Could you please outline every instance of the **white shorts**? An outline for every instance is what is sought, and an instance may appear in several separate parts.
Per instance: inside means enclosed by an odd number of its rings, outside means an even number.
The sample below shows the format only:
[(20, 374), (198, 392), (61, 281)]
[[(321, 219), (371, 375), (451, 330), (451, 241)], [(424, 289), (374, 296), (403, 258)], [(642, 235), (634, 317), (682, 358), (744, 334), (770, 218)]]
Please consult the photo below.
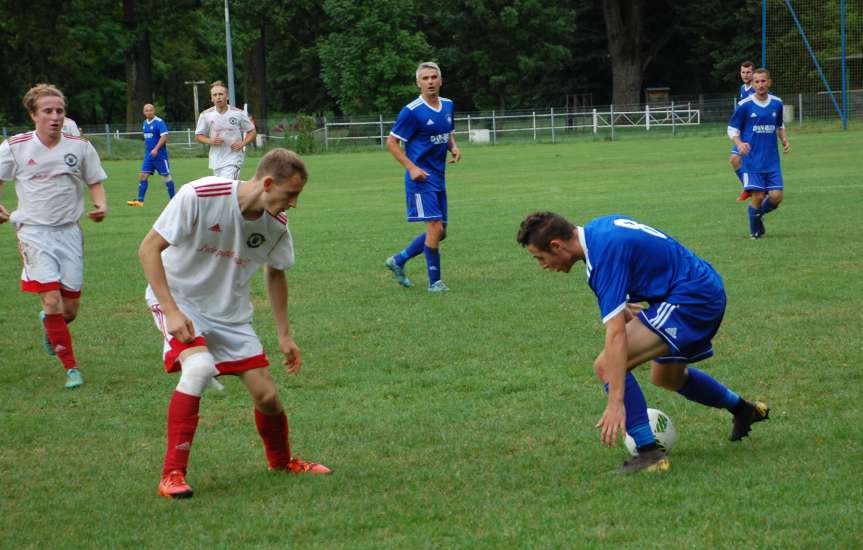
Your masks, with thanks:
[(73, 298), (80, 297), (83, 281), (83, 235), (77, 222), (60, 226), (47, 226), (20, 224), (16, 226), (19, 251), (23, 261), (23, 268), (21, 276), (21, 290), (27, 292), (42, 293), (58, 289), (64, 297)]
[(149, 304), (156, 325), (164, 339), (163, 352), (164, 364), (166, 372), (180, 371), (179, 354), (186, 349), (199, 346), (206, 346), (214, 358), (220, 374), (235, 374), (256, 368), (265, 367), (269, 365), (261, 343), (251, 324), (226, 324), (203, 317), (196, 309), (179, 303), (180, 310), (193, 322), (196, 337), (190, 343), (182, 343), (170, 335), (166, 329), (167, 319), (158, 304)]
[(230, 165), (212, 170), (214, 176), (230, 180), (235, 180), (239, 178), (241, 166)]

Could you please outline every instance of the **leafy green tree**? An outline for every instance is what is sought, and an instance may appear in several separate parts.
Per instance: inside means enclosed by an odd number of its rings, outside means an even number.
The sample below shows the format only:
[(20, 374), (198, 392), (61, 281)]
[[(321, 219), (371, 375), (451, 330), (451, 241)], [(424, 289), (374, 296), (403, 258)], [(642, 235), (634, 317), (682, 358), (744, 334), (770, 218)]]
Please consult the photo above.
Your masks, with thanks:
[(324, 6), (331, 30), (318, 44), (323, 80), (331, 96), (335, 98), (340, 109), (346, 114), (362, 114), (380, 112), (396, 112), (416, 91), (414, 73), (416, 65), (429, 56), (431, 49), (423, 33), (416, 29), (416, 7), (409, 2), (393, 0), (326, 0)]

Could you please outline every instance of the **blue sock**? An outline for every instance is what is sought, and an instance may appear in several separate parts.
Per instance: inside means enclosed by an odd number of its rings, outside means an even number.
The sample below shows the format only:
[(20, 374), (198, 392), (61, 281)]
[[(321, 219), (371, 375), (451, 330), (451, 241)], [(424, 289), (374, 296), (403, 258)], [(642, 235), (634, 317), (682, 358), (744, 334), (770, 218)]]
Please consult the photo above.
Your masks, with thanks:
[(729, 389), (712, 377), (704, 372), (688, 366), (688, 374), (685, 382), (678, 392), (687, 399), (710, 407), (732, 409), (740, 403), (741, 398), (735, 393)]
[(761, 217), (761, 213), (759, 209), (755, 209), (750, 205), (748, 208), (748, 212), (750, 232), (751, 235), (756, 235), (759, 231), (759, 222)]
[(175, 189), (173, 180), (167, 180), (165, 183), (169, 197), (169, 200), (173, 198), (175, 194)]
[(743, 177), (744, 172), (742, 167), (739, 169), (735, 170), (735, 173), (740, 181), (742, 186), (744, 183), (744, 175)]
[[(624, 398), (624, 403), (626, 414), (626, 431), (634, 440), (637, 447), (642, 447), (656, 442), (651, 429), (647, 412), (647, 406), (645, 398), (636, 378), (632, 374), (628, 372), (625, 379)], [(608, 390), (608, 386), (606, 383), (605, 387), (606, 393)]]
[(404, 249), (399, 253), (394, 256), (395, 261), (400, 267), (404, 267), (405, 263), (410, 259), (418, 255), (423, 252), (425, 245), (425, 239), (426, 235), (425, 233), (421, 233)]
[(148, 187), (148, 180), (140, 180), (139, 182), (138, 197), (137, 201), (144, 202), (145, 197)]
[(760, 209), (760, 213), (762, 216), (776, 209), (779, 206), (777, 206), (770, 202), (769, 198), (765, 197), (763, 201)]
[(426, 247), (424, 247), (424, 252), (426, 260), (428, 277), (429, 278), (429, 287), (441, 279), (440, 268), (440, 258), (439, 249)]

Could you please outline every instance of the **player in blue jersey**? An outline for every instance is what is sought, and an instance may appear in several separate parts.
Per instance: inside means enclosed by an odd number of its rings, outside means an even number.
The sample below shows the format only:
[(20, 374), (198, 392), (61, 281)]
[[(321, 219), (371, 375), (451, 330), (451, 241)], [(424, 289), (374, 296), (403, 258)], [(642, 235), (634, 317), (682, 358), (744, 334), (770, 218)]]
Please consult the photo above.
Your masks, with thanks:
[(740, 101), (729, 123), (728, 134), (743, 157), (743, 179), (744, 189), (752, 194), (752, 200), (748, 210), (750, 233), (751, 239), (757, 239), (765, 234), (763, 216), (777, 208), (782, 201), (784, 187), (777, 144), (777, 136), (782, 143), (784, 152), (789, 153), (790, 147), (783, 121), (783, 103), (781, 99), (768, 93), (771, 83), (769, 71), (760, 67), (754, 71), (753, 80), (754, 94)]
[[(451, 100), (440, 97), (439, 92), (443, 82), (440, 68), (434, 62), (423, 62), (416, 69), (416, 83), (421, 92), (420, 96), (402, 109), (387, 140), (388, 151), (405, 167), (405, 185), (408, 222), (425, 222), (426, 230), (414, 239), (400, 252), (388, 258), (385, 263), (403, 287), (412, 287), (411, 283), (404, 270), (406, 262), (421, 253), (425, 255), (430, 292), (440, 292), (449, 290), (441, 279), (439, 244), (446, 237), (447, 217), (447, 200), (445, 182), (445, 168), (447, 161), (447, 151), (451, 152), (451, 163), (459, 162), (461, 154), (454, 137), (453, 104)], [(400, 146), (400, 142), (404, 142), (404, 151)]]
[[(745, 99), (750, 95), (754, 94), (755, 90), (752, 84), (753, 73), (755, 66), (752, 61), (745, 61), (741, 63), (739, 73), (742, 83), (738, 91), (738, 101)], [(731, 150), (731, 154), (729, 161), (742, 186), (743, 184), (743, 174), (741, 157), (735, 144)], [(752, 195), (744, 188), (736, 200), (737, 203), (744, 202)]]
[(691, 400), (707, 406), (726, 409), (733, 414), (731, 441), (740, 440), (748, 434), (753, 423), (768, 419), (769, 410), (765, 403), (746, 401), (704, 372), (688, 365), (714, 355), (711, 340), (719, 328), (726, 307), (726, 298), (721, 277), (711, 265), (661, 231), (619, 215), (599, 217), (582, 227), (576, 227), (560, 215), (549, 212), (537, 212), (527, 216), (520, 226), (517, 239), (537, 260), (542, 268), (568, 273), (577, 260), (585, 261), (589, 287), (596, 295), (606, 334), (604, 348), (594, 362), (594, 370), (608, 391), (607, 407), (597, 425), (603, 442), (611, 447), (625, 431), (636, 441), (638, 456), (624, 463), (623, 472), (667, 470), (669, 466), (666, 454), (656, 442), (649, 424), (646, 401), (636, 379), (629, 371), (650, 360), (652, 384), (678, 393)]
[(168, 129), (164, 121), (155, 115), (155, 107), (151, 104), (146, 104), (143, 108), (144, 119), (143, 130), (145, 149), (139, 180), (138, 196), (136, 200), (127, 201), (128, 206), (143, 207), (148, 184), (149, 176), (156, 171), (161, 175), (165, 182), (169, 198), (173, 198), (175, 193), (173, 180), (170, 172), (167, 148)]

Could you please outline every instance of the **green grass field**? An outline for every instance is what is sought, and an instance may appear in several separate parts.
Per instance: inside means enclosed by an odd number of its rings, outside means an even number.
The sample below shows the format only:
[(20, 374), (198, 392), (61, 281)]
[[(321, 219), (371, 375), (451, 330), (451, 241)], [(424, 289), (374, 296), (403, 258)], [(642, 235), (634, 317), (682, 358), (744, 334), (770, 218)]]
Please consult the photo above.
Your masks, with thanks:
[[(137, 161), (107, 162), (110, 214), (101, 226), (82, 220), (86, 236), (85, 294), (72, 333), (87, 385), (76, 391), (64, 391), (61, 367), (42, 350), (36, 296), (18, 292), (20, 265), (11, 226), (0, 229), (0, 547), (300, 547), (304, 548), (517, 547), (859, 547), (863, 496), (860, 426), (863, 241), (859, 234), (863, 132), (796, 134), (791, 130), (793, 152), (784, 158), (786, 201), (766, 219), (767, 238), (749, 241), (744, 206), (733, 203), (739, 189), (727, 163), (729, 143), (721, 137), (464, 148), (463, 162), (449, 168), (450, 231), (442, 250), (444, 279), (453, 292), (428, 296), (421, 257), (408, 266), (417, 288), (398, 288), (382, 261), (420, 230), (403, 221), (402, 171), (385, 151), (307, 157), (312, 179), (290, 219), (299, 261), (289, 276), (291, 321), (304, 357), (304, 369), (296, 378), (272, 367), (291, 421), (291, 441), (296, 454), (334, 467), (335, 475), (316, 478), (268, 474), (247, 394), (236, 379), (226, 379), (226, 391), (206, 394), (188, 476), (197, 493), (191, 501), (170, 502), (154, 496), (163, 454), (166, 404), (178, 378), (162, 373), (161, 341), (143, 301), (144, 280), (135, 249), (166, 201), (160, 178), (153, 178), (145, 208), (126, 208), (136, 189)], [(602, 214), (621, 212), (668, 232), (711, 262), (725, 278), (730, 305), (715, 344), (717, 356), (701, 365), (741, 394), (770, 402), (772, 418), (741, 443), (728, 443), (730, 417), (649, 385), (646, 369), (636, 370), (650, 405), (668, 412), (681, 434), (667, 474), (624, 477), (614, 473), (626, 451), (601, 447), (595, 428), (606, 398), (590, 367), (603, 342), (603, 329), (581, 263), (568, 275), (541, 271), (513, 239), (522, 216), (535, 209), (553, 209), (580, 223)], [(255, 287), (256, 327), (273, 360), (279, 357), (261, 278)], [(207, 175), (206, 158), (174, 161), (177, 182)], [(14, 192), (8, 184), (0, 202), (14, 207)]]

